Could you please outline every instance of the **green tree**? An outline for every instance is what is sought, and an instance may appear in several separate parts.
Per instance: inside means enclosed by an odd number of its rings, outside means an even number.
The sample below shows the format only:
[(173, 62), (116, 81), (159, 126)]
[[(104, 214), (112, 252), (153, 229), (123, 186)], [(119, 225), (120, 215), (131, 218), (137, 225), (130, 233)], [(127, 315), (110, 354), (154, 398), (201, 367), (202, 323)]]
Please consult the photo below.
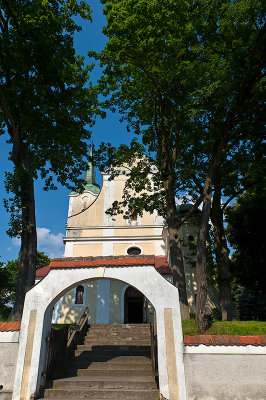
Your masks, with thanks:
[[(214, 183), (213, 196), (211, 212), (211, 220), (213, 225), (216, 266), (218, 273), (218, 281), (220, 304), (223, 320), (233, 320), (237, 317), (235, 305), (231, 293), (230, 284), (231, 284), (229, 251), (227, 243), (226, 230), (224, 226), (224, 211), (229, 203), (230, 203), (238, 196), (253, 187), (261, 180), (263, 175), (262, 164), (265, 146), (262, 142), (263, 139), (254, 137), (253, 141), (245, 141), (237, 148), (237, 153), (232, 155), (225, 160), (216, 175)], [(255, 131), (257, 127), (253, 127)]]
[[(189, 43), (196, 48), (198, 40), (194, 34), (192, 21), (197, 18), (197, 13), (188, 13), (187, 6), (181, 2), (157, 1), (153, 2), (145, 1), (134, 2), (110, 1), (103, 1), (107, 18), (107, 26), (103, 31), (109, 38), (108, 44), (101, 54), (101, 62), (105, 69), (99, 88), (104, 95), (112, 95), (106, 103), (106, 107), (118, 108), (128, 123), (129, 127), (142, 137), (143, 146), (134, 140), (130, 147), (122, 146), (116, 151), (110, 147), (107, 151), (111, 165), (127, 164), (131, 172), (130, 178), (127, 182), (127, 189), (133, 189), (138, 193), (144, 192), (139, 196), (132, 197), (132, 192), (125, 192), (124, 205), (129, 203), (129, 209), (139, 213), (144, 209), (151, 212), (156, 208), (165, 218), (168, 226), (171, 260), (174, 284), (178, 287), (182, 314), (183, 318), (189, 318), (184, 270), (180, 242), (180, 227), (184, 220), (179, 221), (176, 209), (176, 194), (183, 186), (179, 169), (181, 153), (186, 150), (186, 135), (190, 132), (196, 132), (199, 124), (192, 124), (192, 106), (193, 100), (190, 95), (199, 78), (196, 72), (199, 67), (199, 60), (194, 60), (185, 43)], [(188, 71), (188, 58), (191, 63)], [(136, 157), (140, 158), (136, 165)], [(150, 182), (149, 175), (153, 177)], [(187, 23), (187, 29), (183, 29)]]
[(52, 176), (56, 176), (59, 183), (70, 186), (69, 182), (74, 181), (76, 185), (82, 183), (78, 178), (80, 171), (85, 169), (84, 157), (87, 153), (87, 140), (91, 136), (86, 126), (92, 124), (93, 115), (97, 112), (95, 106), (95, 97), (88, 81), (91, 67), (84, 66), (83, 58), (75, 54), (73, 43), (73, 34), (81, 29), (74, 21), (74, 17), (78, 15), (90, 21), (90, 9), (86, 2), (55, 0), (48, 1), (34, 0), (0, 0), (0, 134), (8, 132), (8, 142), (13, 144), (9, 159), (14, 163), (14, 172), (6, 174), (6, 190), (13, 196), (6, 201), (6, 205), (11, 214), (9, 235), (21, 237), (21, 246), (18, 262), (19, 270), (13, 318), (20, 319), (22, 314), (25, 293), (34, 283), (37, 252), (36, 226), (34, 192), (34, 180), (40, 177), (45, 179), (45, 189), (56, 189)]
[[(19, 272), (18, 259), (16, 260), (9, 260), (6, 264), (2, 263), (0, 267), (0, 311), (3, 310), (9, 306), (14, 305), (16, 294), (16, 286)], [(42, 252), (37, 251), (37, 257), (36, 270), (50, 264), (50, 258)]]
[[(264, 78), (263, 65), (263, 48), (265, 40), (265, 7), (262, 2), (253, 2), (244, 0), (235, 2), (227, 1), (210, 3), (210, 7), (206, 8), (206, 17), (207, 29), (202, 33), (206, 38), (203, 54), (203, 61), (208, 67), (209, 82), (205, 82), (202, 92), (202, 106), (209, 110), (207, 128), (211, 138), (211, 148), (203, 191), (202, 223), (198, 239), (197, 266), (199, 275), (204, 273), (206, 259), (204, 255), (206, 245), (207, 223), (210, 214), (213, 189), (216, 183), (218, 192), (223, 187), (219, 182), (224, 173), (223, 168), (226, 161), (241, 156), (239, 149), (242, 143), (251, 144), (256, 136), (262, 142), (263, 123), (262, 110)], [(198, 294), (198, 318), (204, 319), (203, 305), (206, 304), (206, 291), (203, 287), (202, 295)], [(237, 181), (231, 182), (237, 186)], [(201, 309), (202, 316), (199, 315)]]
[[(206, 245), (214, 181), (228, 155), (233, 151), (237, 154), (237, 149), (241, 141), (248, 140), (249, 128), (256, 124), (257, 135), (261, 134), (261, 125), (258, 118), (261, 114), (264, 76), (263, 71), (263, 44), (265, 39), (264, 8), (262, 1), (243, 0), (239, 1), (214, 1), (192, 2), (163, 0), (150, 2), (146, 0), (124, 2), (120, 0), (113, 1), (104, 0), (107, 23), (104, 33), (110, 38), (100, 58), (105, 69), (100, 85), (101, 92), (109, 97), (105, 106), (118, 108), (131, 129), (141, 136), (143, 148), (151, 165), (157, 168), (153, 184), (156, 189), (152, 196), (142, 196), (142, 200), (133, 200), (145, 209), (158, 208), (164, 212), (169, 231), (172, 260), (181, 298), (185, 303), (184, 278), (179, 241), (179, 223), (176, 216), (175, 197), (179, 192), (188, 190), (196, 201), (203, 201), (200, 229), (197, 242), (197, 260), (196, 265), (197, 289), (196, 321), (203, 331), (208, 325), (206, 262)], [(137, 168), (132, 168), (130, 186), (135, 180), (138, 193), (141, 187), (139, 183), (150, 171), (147, 163), (141, 162)], [(132, 150), (125, 147), (126, 154), (122, 160), (121, 151), (117, 157), (126, 164), (134, 151), (137, 155), (138, 147), (134, 141)], [(109, 149), (109, 154), (112, 158), (116, 154)]]
[(228, 206), (226, 210), (227, 232), (229, 242), (234, 250), (231, 260), (231, 270), (236, 284), (241, 287), (237, 291), (238, 309), (240, 316), (245, 319), (265, 319), (266, 301), (264, 283), (266, 278), (265, 267), (265, 254), (264, 225), (266, 210), (265, 206), (266, 202), (265, 176), (255, 185), (237, 198), (236, 203), (232, 206)]

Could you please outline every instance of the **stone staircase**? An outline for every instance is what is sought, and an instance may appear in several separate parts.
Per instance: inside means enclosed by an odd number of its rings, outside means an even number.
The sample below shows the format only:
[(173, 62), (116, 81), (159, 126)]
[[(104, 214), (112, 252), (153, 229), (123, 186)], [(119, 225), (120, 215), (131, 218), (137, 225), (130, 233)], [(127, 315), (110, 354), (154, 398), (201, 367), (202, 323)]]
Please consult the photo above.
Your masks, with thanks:
[(68, 364), (67, 370), (64, 378), (55, 380), (51, 384), (50, 388), (45, 389), (44, 396), (45, 399), (93, 399), (101, 400), (105, 399), (142, 400), (155, 400), (159, 398), (159, 392), (152, 374), (152, 365), (150, 356), (151, 348), (150, 327), (146, 324), (115, 324), (113, 325), (91, 325), (82, 345), (78, 345), (71, 359)]

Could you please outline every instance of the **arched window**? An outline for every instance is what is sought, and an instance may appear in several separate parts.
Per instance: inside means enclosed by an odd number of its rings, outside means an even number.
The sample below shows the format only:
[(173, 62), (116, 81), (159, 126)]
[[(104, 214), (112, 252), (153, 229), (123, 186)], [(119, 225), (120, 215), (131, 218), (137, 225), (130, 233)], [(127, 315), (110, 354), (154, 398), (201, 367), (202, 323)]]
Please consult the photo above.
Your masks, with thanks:
[(75, 302), (75, 304), (83, 305), (84, 303), (84, 287), (83, 285), (79, 285), (76, 289)]
[(131, 247), (127, 249), (127, 254), (130, 255), (140, 255), (141, 253), (141, 249), (138, 247)]

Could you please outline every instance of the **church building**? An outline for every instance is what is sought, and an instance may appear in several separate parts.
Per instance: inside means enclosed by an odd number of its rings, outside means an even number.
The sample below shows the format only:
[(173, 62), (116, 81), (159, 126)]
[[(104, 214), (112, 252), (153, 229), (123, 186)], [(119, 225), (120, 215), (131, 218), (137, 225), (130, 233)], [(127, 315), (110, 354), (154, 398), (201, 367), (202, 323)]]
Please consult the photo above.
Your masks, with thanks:
[[(152, 214), (144, 211), (142, 216), (124, 219), (122, 214), (112, 217), (106, 213), (114, 201), (121, 201), (127, 176), (123, 170), (113, 180), (109, 180), (110, 176), (107, 171), (102, 174), (102, 187), (96, 182), (96, 175), (94, 167), (90, 161), (84, 178), (86, 182), (85, 189), (82, 194), (73, 192), (69, 194), (69, 205), (66, 229), (64, 258), (52, 260), (49, 266), (37, 270), (36, 277), (37, 282), (49, 272), (50, 268), (68, 268), (70, 263), (79, 266), (120, 265), (119, 263), (134, 265), (139, 264), (153, 264), (157, 271), (168, 281), (172, 281), (171, 261), (169, 256), (168, 245), (167, 228), (163, 219), (155, 210)], [(98, 279), (82, 283), (65, 294), (55, 305), (52, 323), (73, 323), (79, 320), (87, 306), (89, 310), (89, 323), (93, 324), (130, 323), (152, 323), (154, 318), (153, 306), (140, 292), (121, 281), (116, 280)], [(189, 310), (191, 314), (195, 314), (196, 285), (195, 278), (195, 257), (193, 249), (193, 242), (197, 234), (198, 211), (189, 221), (182, 226), (181, 237), (188, 296)], [(180, 216), (190, 205), (177, 206)]]

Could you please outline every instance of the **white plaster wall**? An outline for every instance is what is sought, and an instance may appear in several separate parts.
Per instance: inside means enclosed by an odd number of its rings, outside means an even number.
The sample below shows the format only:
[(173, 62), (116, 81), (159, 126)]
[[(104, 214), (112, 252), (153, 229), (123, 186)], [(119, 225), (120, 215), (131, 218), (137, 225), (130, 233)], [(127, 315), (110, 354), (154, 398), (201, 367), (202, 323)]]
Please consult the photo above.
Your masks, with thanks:
[[(13, 390), (14, 379), (19, 345), (18, 341), (16, 342), (9, 342), (5, 341), (4, 343), (0, 341), (0, 385), (4, 386), (0, 391), (0, 399), (3, 400), (11, 398), (11, 393)], [(15, 333), (13, 332), (0, 332), (6, 334), (11, 333)], [(8, 340), (7, 336), (6, 340)]]
[[(266, 380), (265, 376), (266, 366), (266, 355), (260, 354), (208, 354), (204, 353), (200, 354), (193, 354), (189, 353), (184, 355), (185, 371), (187, 390), (187, 400), (266, 400)], [(211, 349), (214, 353), (217, 350)], [(229, 352), (231, 347), (227, 347)]]
[[(15, 343), (19, 342), (19, 331), (2, 331), (4, 332), (0, 332), (0, 343)], [(0, 359), (1, 361), (1, 357)]]

